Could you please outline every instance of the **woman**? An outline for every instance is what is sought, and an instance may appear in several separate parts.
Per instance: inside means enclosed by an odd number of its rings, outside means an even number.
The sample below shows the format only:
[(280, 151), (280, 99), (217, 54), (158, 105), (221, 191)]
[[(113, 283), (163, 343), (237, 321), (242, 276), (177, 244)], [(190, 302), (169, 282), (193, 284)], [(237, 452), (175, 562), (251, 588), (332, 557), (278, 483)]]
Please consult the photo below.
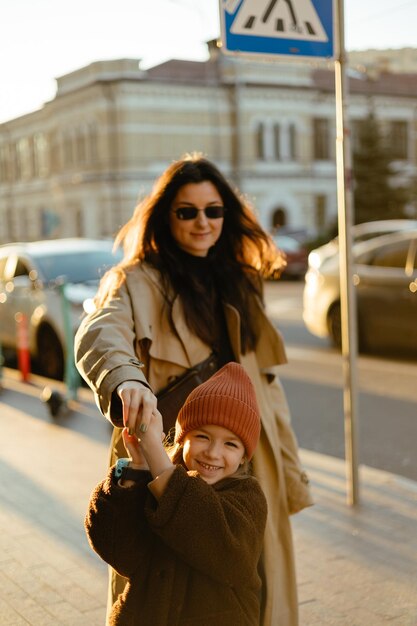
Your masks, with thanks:
[[(237, 195), (216, 167), (198, 154), (186, 156), (170, 165), (157, 181), (151, 193), (138, 205), (132, 218), (119, 232), (115, 244), (124, 244), (124, 260), (104, 276), (96, 299), (97, 309), (82, 322), (76, 337), (75, 353), (79, 371), (93, 390), (101, 412), (118, 427), (128, 424), (137, 433), (140, 422), (149, 420), (158, 403), (155, 395), (173, 379), (215, 352), (219, 368), (229, 361), (237, 361), (244, 367), (255, 387), (262, 423), (261, 437), (253, 462), (253, 470), (267, 497), (268, 511), (261, 570), (263, 578), (263, 626), (295, 626), (298, 622), (295, 571), (289, 514), (311, 504), (305, 477), (298, 460), (297, 447), (289, 422), (289, 412), (283, 391), (276, 374), (277, 366), (287, 361), (282, 338), (266, 317), (262, 300), (262, 279), (280, 271), (282, 260), (267, 234), (263, 231), (246, 201)], [(110, 463), (114, 463), (124, 453), (120, 427), (113, 432)], [(113, 589), (113, 600), (121, 590), (120, 579), (112, 577), (118, 586)]]

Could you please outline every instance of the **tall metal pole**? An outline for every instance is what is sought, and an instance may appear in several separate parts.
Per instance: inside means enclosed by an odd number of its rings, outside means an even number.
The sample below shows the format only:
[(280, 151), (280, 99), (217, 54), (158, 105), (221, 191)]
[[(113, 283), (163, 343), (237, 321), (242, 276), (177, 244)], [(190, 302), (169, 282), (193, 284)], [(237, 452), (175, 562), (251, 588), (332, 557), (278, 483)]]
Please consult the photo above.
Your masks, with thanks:
[(345, 448), (347, 483), (347, 501), (349, 505), (357, 505), (359, 501), (359, 489), (357, 443), (357, 332), (355, 291), (353, 285), (352, 240), (351, 228), (353, 224), (352, 182), (350, 140), (348, 118), (346, 111), (346, 103), (348, 92), (348, 86), (345, 68), (346, 60), (344, 33), (344, 0), (337, 0), (338, 53), (335, 62), (336, 128), (337, 126), (336, 142), (338, 213), (339, 245), (342, 346), (344, 385), (343, 402), (344, 406)]
[(242, 135), (241, 137), (242, 116), (241, 109), (242, 105), (243, 87), (240, 70), (241, 71), (238, 58), (234, 64), (234, 79), (232, 97), (232, 117), (233, 121), (232, 150), (233, 174), (234, 182), (237, 188), (241, 189), (242, 161)]

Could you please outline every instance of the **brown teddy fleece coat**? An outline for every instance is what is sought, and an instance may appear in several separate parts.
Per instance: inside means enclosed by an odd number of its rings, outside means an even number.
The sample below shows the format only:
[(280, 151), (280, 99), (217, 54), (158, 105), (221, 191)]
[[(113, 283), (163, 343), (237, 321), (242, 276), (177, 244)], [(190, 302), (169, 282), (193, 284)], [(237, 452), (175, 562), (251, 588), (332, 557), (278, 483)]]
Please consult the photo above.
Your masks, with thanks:
[(177, 465), (162, 496), (158, 502), (146, 486), (153, 479), (149, 472), (143, 470), (140, 482), (129, 488), (121, 488), (114, 480), (114, 467), (92, 493), (85, 524), (90, 543), (99, 556), (129, 580), (125, 590), (113, 607), (109, 624), (130, 626), (258, 626), (260, 618), (260, 580), (257, 569), (261, 551), (267, 513), (266, 500), (257, 480), (250, 476), (229, 477), (209, 486), (194, 472), (189, 472)]

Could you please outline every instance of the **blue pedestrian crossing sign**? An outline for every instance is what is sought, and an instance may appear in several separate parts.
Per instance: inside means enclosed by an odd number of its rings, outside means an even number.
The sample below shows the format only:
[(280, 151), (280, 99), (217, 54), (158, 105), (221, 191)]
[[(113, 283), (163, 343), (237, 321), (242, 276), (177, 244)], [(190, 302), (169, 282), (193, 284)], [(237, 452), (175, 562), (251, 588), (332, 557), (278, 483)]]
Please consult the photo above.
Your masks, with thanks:
[(221, 36), (223, 49), (226, 53), (237, 54), (310, 58), (322, 58), (331, 59), (335, 58), (335, 0), (220, 0)]

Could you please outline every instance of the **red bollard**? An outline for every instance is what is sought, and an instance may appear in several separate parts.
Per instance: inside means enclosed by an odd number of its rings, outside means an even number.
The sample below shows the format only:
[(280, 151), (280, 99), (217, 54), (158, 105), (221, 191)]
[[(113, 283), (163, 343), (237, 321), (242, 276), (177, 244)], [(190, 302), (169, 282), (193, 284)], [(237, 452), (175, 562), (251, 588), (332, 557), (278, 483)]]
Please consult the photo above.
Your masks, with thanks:
[(27, 382), (28, 381), (31, 369), (30, 358), (28, 324), (28, 319), (26, 315), (20, 312), (15, 315), (17, 338), (17, 346), (18, 366), (23, 382)]

